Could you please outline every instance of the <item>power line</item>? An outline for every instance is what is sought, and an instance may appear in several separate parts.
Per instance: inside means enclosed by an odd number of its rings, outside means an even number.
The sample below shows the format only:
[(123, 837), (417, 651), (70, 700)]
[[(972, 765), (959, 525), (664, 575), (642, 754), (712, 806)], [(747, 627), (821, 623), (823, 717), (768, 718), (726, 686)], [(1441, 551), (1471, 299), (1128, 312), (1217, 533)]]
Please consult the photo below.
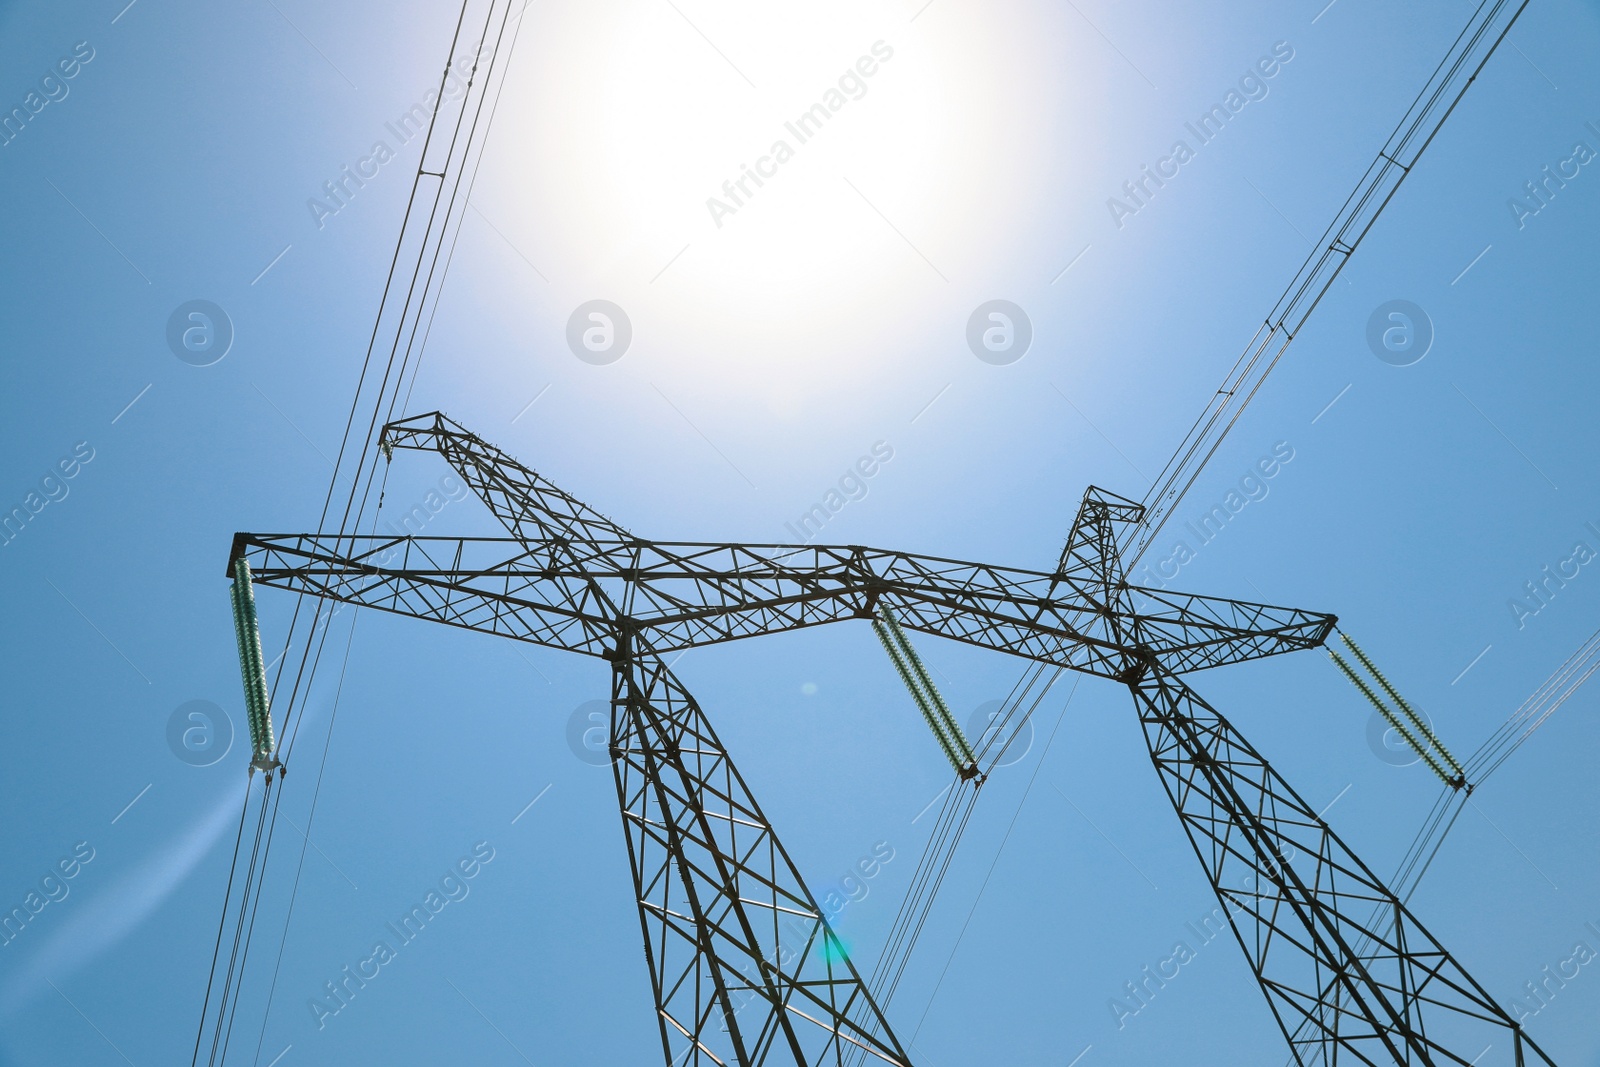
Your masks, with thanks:
[[(481, 158), (486, 100), (498, 97), (510, 51), (503, 47), (513, 0), (489, 0), (476, 36), (473, 65), (458, 109), (447, 109), (447, 87), (474, 0), (462, 0), (408, 202), (318, 523), (319, 531), (326, 530), (339, 485), (348, 482), (335, 543), (354, 537), (365, 515), (378, 468), (374, 438), (381, 414), (393, 414), (408, 367), (413, 384), (429, 331), (417, 337), (424, 319), (431, 325), (460, 226), (459, 197), (467, 174), (475, 178)], [(247, 861), (233, 945), (224, 970), (213, 1029), (211, 1061), (226, 1057), (255, 921), (258, 916), (282, 790), (269, 802), (273, 777), (268, 769), (255, 839)], [(292, 755), (337, 607), (317, 597), (301, 638), (304, 598), (297, 597), (267, 703), (273, 702), (290, 666), (289, 653), (298, 642), (302, 647), (282, 707), (281, 723), (288, 736), (282, 752), (285, 763)], [(220, 956), (220, 928), (194, 1053), (197, 1060)], [(385, 323), (398, 314), (381, 378), (372, 373)], [(391, 300), (403, 275), (402, 256), (411, 241), (417, 242), (402, 303), (395, 312)], [(269, 1007), (299, 884), (297, 868), (268, 997)], [(369, 396), (372, 410), (359, 451), (353, 449), (364, 396)], [(337, 694), (313, 794), (313, 815), (339, 700)], [(239, 853), (237, 845), (230, 868), (229, 897), (224, 900), (224, 926)], [(435, 144), (445, 144), (443, 162), (428, 170)], [(436, 139), (442, 116), (449, 131), (448, 140)], [(337, 691), (341, 691), (349, 650), (348, 642)], [(424, 177), (440, 179), (436, 188), (425, 189)], [(420, 238), (413, 223), (420, 222)]]
[(1220, 386), (1216, 390), (1143, 499), (1146, 514), (1123, 545), (1126, 569), (1131, 571), (1184, 498), (1362, 241), (1526, 6), (1529, 0), (1483, 0), (1432, 74)]

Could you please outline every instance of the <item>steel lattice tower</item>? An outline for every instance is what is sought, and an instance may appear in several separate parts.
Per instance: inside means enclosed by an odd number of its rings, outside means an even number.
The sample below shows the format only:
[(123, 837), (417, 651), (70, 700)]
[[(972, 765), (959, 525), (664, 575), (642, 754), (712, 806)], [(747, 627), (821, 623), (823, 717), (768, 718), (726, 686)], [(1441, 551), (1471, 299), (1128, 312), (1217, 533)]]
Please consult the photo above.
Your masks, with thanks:
[(1335, 624), (1331, 615), (1127, 585), (1116, 540), (1143, 518), (1141, 505), (1090, 487), (1055, 572), (1044, 573), (860, 547), (657, 542), (638, 538), (436, 412), (385, 426), (380, 447), (439, 452), (509, 530), (506, 539), (236, 534), (228, 565), (245, 559), (257, 583), (599, 657), (612, 663), (612, 761), (666, 1064), (841, 1064), (864, 1049), (882, 1063), (909, 1064), (904, 1051), (702, 710), (660, 658), (677, 650), (893, 611), (906, 628), (1121, 682), (1130, 688), (1158, 774), (1298, 1064), (1551, 1064), (1547, 1057), (1248, 742), (1181, 678), (1190, 671), (1320, 646)]

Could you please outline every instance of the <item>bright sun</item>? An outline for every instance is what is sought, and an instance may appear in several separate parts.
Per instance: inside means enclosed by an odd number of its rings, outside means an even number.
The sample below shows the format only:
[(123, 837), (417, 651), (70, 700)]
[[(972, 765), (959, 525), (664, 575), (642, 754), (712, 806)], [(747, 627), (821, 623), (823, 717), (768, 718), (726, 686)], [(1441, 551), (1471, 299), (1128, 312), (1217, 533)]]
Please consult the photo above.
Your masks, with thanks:
[[(819, 362), (854, 363), (905, 338), (884, 309), (904, 318), (968, 295), (963, 286), (981, 283), (1008, 249), (991, 227), (992, 205), (1025, 170), (1016, 92), (992, 74), (1040, 59), (1046, 44), (1034, 40), (1019, 58), (1017, 38), (992, 19), (976, 19), (930, 32), (885, 6), (824, 2), (788, 9), (721, 2), (632, 4), (601, 0), (567, 7), (535, 5), (524, 26), (475, 199), (492, 205), (516, 240), (533, 248), (560, 299), (571, 305), (601, 295), (650, 315), (660, 335), (710, 375), (753, 360), (791, 389), (816, 376)], [(1009, 158), (993, 133), (996, 115), (1010, 115)]]

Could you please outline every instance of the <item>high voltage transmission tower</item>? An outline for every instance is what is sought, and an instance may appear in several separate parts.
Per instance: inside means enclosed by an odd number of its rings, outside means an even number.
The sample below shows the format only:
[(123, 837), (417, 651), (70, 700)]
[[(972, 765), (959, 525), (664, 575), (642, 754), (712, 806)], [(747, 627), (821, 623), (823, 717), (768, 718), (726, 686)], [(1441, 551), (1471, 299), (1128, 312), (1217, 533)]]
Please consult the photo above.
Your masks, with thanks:
[(610, 749), (666, 1064), (834, 1064), (863, 1049), (887, 1064), (911, 1063), (700, 705), (661, 660), (673, 651), (888, 613), (909, 629), (1124, 683), (1133, 695), (1153, 763), (1287, 1039), (1301, 1063), (1465, 1063), (1488, 1047), (1502, 1051), (1498, 1064), (1550, 1063), (1511, 1019), (1249, 743), (1180, 677), (1189, 672), (1322, 645), (1336, 622), (1331, 615), (1133, 586), (1124, 581), (1117, 537), (1144, 517), (1141, 505), (1089, 488), (1056, 569), (1045, 573), (862, 547), (659, 542), (639, 538), (437, 412), (389, 424), (379, 440), (382, 450), (437, 451), (505, 526), (510, 538), (236, 535), (228, 570), (273, 587), (601, 658), (612, 664)]
[[(883, 1011), (920, 925), (912, 913), (908, 938), (878, 963), (886, 988), (864, 982), (702, 709), (661, 659), (672, 651), (832, 622), (871, 620), (974, 802), (987, 748), (973, 752), (925, 675), (901, 627), (1027, 658), (1034, 668), (998, 721), (1020, 725), (1036, 681), (1066, 669), (1128, 686), (1157, 772), (1298, 1064), (1476, 1064), (1513, 1067), (1552, 1063), (1252, 746), (1183, 680), (1189, 672), (1324, 645), (1333, 616), (1135, 586), (1124, 573), (1146, 550), (1527, 2), (1485, 0), (1141, 504), (1090, 487), (1054, 571), (1037, 572), (861, 547), (677, 543), (642, 540), (438, 413), (402, 419), (452, 251), (520, 17), (510, 0), (463, 0), (451, 45), (452, 62), (471, 64), (464, 93), (445, 94), (446, 68), (317, 534), (236, 536), (228, 563), (256, 768), (260, 807), (237, 898), (231, 881), (211, 974), (223, 980), (213, 1021), (203, 1008), (194, 1061), (211, 1027), (211, 1063), (226, 1057), (282, 791), (270, 787), (289, 758), (330, 629), (331, 602), (370, 607), (605, 659), (612, 664), (610, 751), (665, 1061), (669, 1065), (911, 1063)], [(439, 452), (509, 531), (503, 538), (361, 536), (395, 450)], [(251, 582), (301, 594), (290, 628), (274, 686), (266, 684)], [(283, 752), (273, 734), (271, 703), (282, 697)], [(231, 952), (220, 967), (229, 911), (237, 902)], [(925, 911), (938, 877), (910, 908)]]

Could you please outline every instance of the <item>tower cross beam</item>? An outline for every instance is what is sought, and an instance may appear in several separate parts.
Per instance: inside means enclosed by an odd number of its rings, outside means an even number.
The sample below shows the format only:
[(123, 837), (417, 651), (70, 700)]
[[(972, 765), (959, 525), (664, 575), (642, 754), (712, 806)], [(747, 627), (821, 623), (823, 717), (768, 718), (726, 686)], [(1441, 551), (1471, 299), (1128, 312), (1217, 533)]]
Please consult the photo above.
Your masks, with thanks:
[[(1315, 647), (1324, 641), (1335, 621), (1327, 614), (1127, 586), (1117, 594), (1141, 598), (1143, 606), (1116, 613), (1098, 601), (1100, 591), (1070, 576), (854, 546), (758, 545), (604, 540), (577, 544), (559, 538), (331, 537), (240, 534), (233, 556), (248, 559), (256, 584), (283, 588), (605, 658), (614, 654), (618, 627), (643, 635), (658, 653), (872, 616), (879, 607), (891, 607), (906, 628), (1109, 678), (1123, 679), (1152, 662), (1175, 674)], [(1125, 637), (1136, 626), (1142, 637), (1137, 643)]]

